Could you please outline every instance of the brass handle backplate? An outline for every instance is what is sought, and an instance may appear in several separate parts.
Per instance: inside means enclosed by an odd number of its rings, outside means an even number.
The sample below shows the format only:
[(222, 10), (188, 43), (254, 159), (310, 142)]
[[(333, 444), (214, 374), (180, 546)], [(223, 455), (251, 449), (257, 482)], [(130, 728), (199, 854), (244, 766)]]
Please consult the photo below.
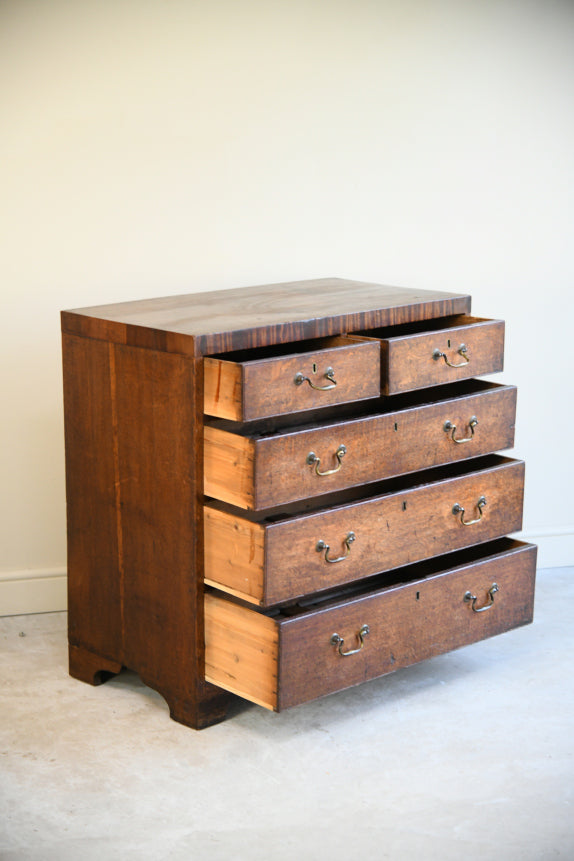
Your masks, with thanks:
[(351, 531), (345, 538), (343, 543), (346, 548), (344, 555), (334, 558), (330, 558), (329, 555), (330, 545), (321, 539), (317, 542), (316, 551), (320, 553), (324, 551), (325, 555), (325, 561), (328, 563), (337, 563), (345, 560), (349, 556), (351, 549), (351, 545), (356, 539), (355, 533)]
[(452, 509), (452, 513), (457, 517), (460, 513), (460, 518), (462, 525), (469, 526), (479, 522), (482, 518), (483, 514), (483, 509), (487, 502), (486, 497), (482, 496), (477, 501), (477, 506), (479, 514), (478, 518), (470, 520), (464, 520), (465, 508), (456, 502)]
[(323, 377), (330, 381), (328, 385), (318, 386), (313, 383), (310, 378), (305, 376), (299, 371), (294, 378), (294, 383), (297, 385), (301, 385), (306, 381), (312, 389), (319, 391), (326, 391), (334, 389), (338, 384), (334, 378), (334, 368), (328, 367)]
[(341, 444), (336, 450), (335, 455), (338, 465), (331, 469), (323, 471), (320, 471), (319, 467), (321, 461), (320, 457), (313, 452), (310, 452), (307, 456), (306, 460), (307, 464), (314, 466), (316, 475), (325, 476), (331, 475), (337, 472), (341, 469), (343, 456), (345, 455), (347, 450), (345, 445)]
[(472, 416), (468, 423), (470, 430), (470, 436), (463, 438), (455, 438), (456, 426), (449, 420), (446, 421), (444, 425), (444, 431), (451, 434), (452, 441), (458, 444), (465, 443), (471, 441), (474, 436), (474, 429), (478, 424), (478, 420), (476, 416)]
[(455, 368), (459, 368), (469, 363), (470, 359), (467, 355), (467, 347), (465, 344), (461, 344), (456, 352), (463, 358), (463, 361), (459, 363), (454, 363), (450, 362), (445, 353), (438, 349), (438, 348), (433, 351), (433, 359), (436, 360), (443, 358), (445, 362), (449, 367)]
[(344, 640), (338, 633), (334, 633), (331, 637), (330, 642), (333, 645), (338, 647), (338, 651), (341, 656), (344, 657), (350, 656), (358, 653), (364, 648), (364, 639), (370, 632), (369, 626), (365, 623), (357, 633), (357, 637), (359, 641), (359, 645), (357, 648), (346, 651), (342, 651)]
[(468, 591), (465, 594), (463, 599), (465, 603), (471, 603), (472, 611), (478, 613), (483, 612), (491, 608), (494, 603), (494, 596), (499, 590), (497, 583), (493, 583), (491, 587), (488, 591), (489, 601), (480, 607), (476, 607), (477, 596)]

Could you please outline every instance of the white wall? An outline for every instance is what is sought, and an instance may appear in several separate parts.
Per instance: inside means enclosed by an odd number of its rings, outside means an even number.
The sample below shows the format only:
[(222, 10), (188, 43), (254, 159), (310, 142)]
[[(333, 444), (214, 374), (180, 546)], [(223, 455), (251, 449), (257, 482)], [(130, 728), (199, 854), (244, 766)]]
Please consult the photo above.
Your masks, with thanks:
[(473, 293), (475, 313), (507, 319), (507, 362), (503, 380), (520, 385), (516, 455), (527, 458), (526, 535), (541, 537), (542, 564), (574, 564), (573, 435), (571, 319), (574, 266), (574, 3), (530, 0), (142, 0), (4, 0), (0, 5), (0, 282), (2, 293), (2, 356), (0, 613), (56, 608), (64, 601), (65, 511), (58, 309), (159, 295), (328, 275)]

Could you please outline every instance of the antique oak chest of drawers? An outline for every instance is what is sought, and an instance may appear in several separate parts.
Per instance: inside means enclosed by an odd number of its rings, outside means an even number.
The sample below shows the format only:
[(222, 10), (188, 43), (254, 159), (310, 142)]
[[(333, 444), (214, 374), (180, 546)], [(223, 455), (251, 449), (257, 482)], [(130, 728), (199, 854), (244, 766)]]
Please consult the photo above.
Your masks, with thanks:
[(235, 695), (279, 711), (532, 621), (536, 547), (504, 536), (521, 529), (524, 464), (494, 453), (513, 447), (516, 388), (475, 379), (503, 369), (504, 323), (470, 316), (470, 296), (394, 288), (336, 278), (139, 301), (63, 312), (69, 591), (69, 661), (72, 676), (95, 685), (127, 666), (166, 698), (173, 719), (198, 729), (222, 720)]

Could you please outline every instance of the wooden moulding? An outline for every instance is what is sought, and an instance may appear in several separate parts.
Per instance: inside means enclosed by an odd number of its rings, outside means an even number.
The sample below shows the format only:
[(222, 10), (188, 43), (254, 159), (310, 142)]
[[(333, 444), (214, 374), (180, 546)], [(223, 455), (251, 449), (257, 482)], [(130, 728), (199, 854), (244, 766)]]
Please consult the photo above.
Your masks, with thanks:
[[(427, 562), (402, 570), (403, 582), (294, 610), (293, 615), (279, 614), (272, 617), (212, 593), (205, 595), (206, 678), (219, 686), (270, 709), (278, 711), (351, 686), (531, 622), (533, 612), (536, 547), (506, 538), (497, 542), (434, 560), (434, 566)], [(370, 626), (362, 651), (344, 658), (332, 642), (334, 632), (344, 639), (342, 652), (358, 647), (357, 632), (365, 625)], [(489, 591), (496, 582), (498, 589), (491, 607), (477, 614), (465, 597), (467, 591), (476, 596), (479, 609), (490, 601)]]
[[(250, 421), (277, 415), (289, 414), (344, 403), (378, 397), (380, 393), (380, 345), (376, 342), (341, 337), (311, 342), (310, 349), (303, 351), (299, 345), (287, 345), (283, 355), (265, 355), (271, 351), (254, 352), (248, 361), (238, 357), (213, 358), (207, 357), (204, 361), (204, 377), (205, 381), (204, 408), (208, 415), (235, 421)], [(305, 381), (298, 385), (295, 381), (299, 374), (312, 381), (316, 386), (332, 386), (325, 374), (331, 367), (336, 384), (333, 388), (315, 389)]]
[[(252, 603), (268, 606), (295, 599), (307, 594), (329, 589), (385, 571), (471, 545), (492, 540), (521, 528), (524, 484), (524, 463), (495, 455), (470, 461), (462, 467), (442, 467), (412, 478), (395, 481), (401, 488), (312, 512), (280, 516), (269, 521), (255, 522), (231, 511), (224, 511), (209, 505), (205, 507), (205, 582)], [(478, 517), (477, 502), (483, 494), (487, 500), (481, 521), (465, 527), (452, 510), (455, 503), (465, 506), (465, 521)], [(329, 544), (329, 558), (346, 557), (335, 563), (327, 563), (324, 551), (316, 552), (319, 540)], [(352, 532), (355, 538), (346, 556), (345, 538)]]

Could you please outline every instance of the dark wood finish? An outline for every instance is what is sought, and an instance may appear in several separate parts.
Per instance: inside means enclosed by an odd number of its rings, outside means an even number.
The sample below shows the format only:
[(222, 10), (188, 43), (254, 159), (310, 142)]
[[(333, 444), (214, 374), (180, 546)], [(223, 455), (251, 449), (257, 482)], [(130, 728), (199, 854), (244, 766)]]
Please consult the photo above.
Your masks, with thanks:
[[(439, 558), (432, 566), (427, 563), (402, 570), (402, 580), (364, 593), (353, 594), (268, 618), (259, 612), (212, 593), (206, 594), (206, 665), (219, 684), (267, 707), (278, 711), (363, 682), (446, 652), (532, 622), (536, 547), (504, 538), (495, 544)], [(343, 652), (358, 646), (357, 632), (366, 624), (370, 627), (363, 649), (355, 655), (342, 656), (330, 640), (335, 632), (344, 638)], [(495, 582), (499, 587), (493, 606), (477, 614), (464, 599), (467, 590), (476, 595), (478, 608), (489, 602), (488, 591)], [(257, 673), (253, 673), (253, 659), (261, 654)]]
[[(259, 510), (316, 496), (441, 464), (457, 461), (511, 447), (514, 442), (516, 391), (514, 387), (485, 383), (482, 389), (472, 386), (470, 395), (434, 402), (425, 397), (411, 408), (344, 421), (326, 423), (278, 433), (242, 435), (231, 432), (231, 425), (205, 427), (205, 491), (207, 495), (244, 508)], [(318, 477), (313, 466), (307, 463), (307, 455), (312, 451), (321, 458), (320, 470), (328, 470), (338, 465), (334, 454), (342, 443), (348, 448), (337, 473)], [(457, 426), (457, 436), (470, 436), (469, 422), (474, 415), (480, 420), (469, 443), (455, 443), (444, 428), (447, 419)]]
[[(524, 482), (523, 461), (491, 456), (470, 461), (463, 472), (442, 468), (412, 478), (402, 488), (344, 505), (258, 524), (243, 520), (231, 512), (221, 512), (206, 505), (205, 512), (207, 543), (216, 550), (207, 553), (205, 575), (208, 582), (254, 603), (269, 606), (340, 585), (467, 546), (488, 541), (521, 529)], [(466, 507), (465, 521), (478, 517), (476, 502), (483, 495), (488, 499), (480, 522), (467, 527), (451, 512), (456, 502)], [(327, 563), (324, 552), (317, 552), (317, 543), (321, 540), (330, 545), (329, 558), (345, 557), (345, 539), (351, 531), (356, 537), (347, 556), (339, 562)], [(235, 536), (245, 535), (245, 542), (235, 540)], [(256, 545), (263, 548), (262, 554), (255, 551)], [(263, 533), (258, 540), (254, 535), (255, 531)]]
[[(204, 357), (249, 349), (282, 349), (285, 343), (345, 336), (354, 343), (375, 343), (360, 333), (405, 326), (442, 328), (471, 310), (468, 295), (396, 288), (339, 279), (316, 280), (133, 302), (62, 312), (66, 438), (66, 480), (68, 513), (70, 674), (93, 685), (128, 667), (166, 698), (172, 718), (197, 729), (222, 720), (236, 692), (272, 708), (283, 708), (530, 620), (532, 604), (532, 555), (513, 542), (490, 552), (492, 564), (470, 547), (461, 563), (451, 552), (445, 577), (427, 558), (422, 569), (399, 568), (386, 575), (387, 591), (366, 604), (365, 579), (379, 556), (379, 569), (427, 549), (426, 556), (471, 541), (482, 541), (519, 524), (522, 465), (490, 465), (486, 488), (468, 459), (513, 445), (515, 394), (513, 387), (468, 383), (435, 390), (430, 398), (399, 395), (362, 404), (335, 405), (243, 425), (214, 420), (204, 429)], [(296, 572), (297, 540), (315, 541), (315, 524), (330, 530), (324, 541), (341, 525), (326, 504), (344, 511), (367, 511), (379, 478), (410, 473), (432, 464), (453, 463), (443, 473), (470, 513), (478, 492), (489, 496), (483, 521), (466, 529), (441, 507), (445, 497), (430, 498), (442, 481), (423, 495), (416, 486), (385, 486), (400, 510), (388, 510), (390, 495), (379, 513), (380, 537), (374, 519), (365, 519), (349, 565), (335, 563), (327, 585), (355, 591), (303, 612), (292, 606), (264, 614), (204, 586), (204, 494), (231, 488), (231, 502), (265, 510), (265, 515), (245, 514), (231, 523), (220, 546), (207, 548), (208, 565), (235, 563), (232, 590), (240, 594), (256, 559), (260, 580), (251, 590), (268, 602), (326, 586), (309, 568)], [(341, 658), (322, 636), (335, 624), (349, 643), (359, 616), (371, 609), (375, 634), (358, 658)], [(495, 607), (478, 616), (459, 601), (462, 586), (483, 593), (493, 575), (502, 583)], [(314, 449), (326, 469), (340, 443), (348, 445), (341, 472), (327, 479), (314, 475), (305, 460)], [(448, 419), (466, 436), (472, 414), (480, 419), (472, 441), (458, 446), (443, 429)], [(226, 505), (212, 506), (214, 521), (226, 522)], [(356, 567), (357, 550), (365, 555), (363, 568)], [(238, 374), (230, 374), (231, 392), (238, 384)], [(412, 580), (424, 580), (413, 596)], [(242, 672), (249, 691), (236, 682)], [(412, 515), (412, 532), (403, 526)]]
[(193, 526), (202, 501), (197, 494), (200, 451), (194, 438), (198, 407), (202, 408), (202, 399), (198, 399), (194, 376), (201, 378), (200, 363), (186, 357), (118, 345), (115, 347), (118, 426), (118, 457), (123, 550), (125, 664), (137, 671), (144, 681), (164, 696), (175, 719), (196, 726), (208, 719), (201, 714), (202, 706), (219, 698), (216, 689), (209, 689), (203, 681), (202, 582), (195, 572), (201, 569), (201, 534)]
[(144, 300), (65, 311), (62, 317), (64, 332), (164, 351), (205, 355), (308, 339), (450, 315), (469, 313), (471, 301), (468, 295), (387, 286), (337, 278), (326, 278)]
[(122, 665), (120, 662), (107, 659), (88, 650), (83, 647), (69, 644), (69, 672), (71, 676), (79, 680), (92, 685), (99, 685), (103, 683), (113, 676), (118, 674), (122, 669)]
[(123, 645), (121, 611), (120, 549), (118, 535), (117, 482), (117, 436), (112, 402), (113, 378), (111, 371), (113, 347), (106, 343), (64, 336), (63, 346), (68, 558), (68, 620), (70, 645), (83, 648), (93, 655), (100, 655), (103, 670), (110, 659), (123, 664)]
[[(380, 393), (380, 350), (377, 342), (353, 340), (340, 337), (316, 342), (315, 348), (304, 352), (295, 345), (288, 345), (284, 355), (263, 356), (259, 358), (255, 350), (247, 361), (235, 360), (234, 353), (224, 359), (206, 357), (204, 361), (205, 397), (205, 412), (210, 415), (243, 422), (326, 407), (333, 405), (379, 397)], [(324, 375), (332, 368), (336, 386)], [(295, 381), (298, 375), (308, 378), (299, 384)], [(315, 389), (306, 380), (318, 387), (328, 387)]]
[[(502, 321), (461, 316), (450, 319), (447, 326), (436, 328), (429, 324), (429, 331), (416, 331), (410, 334), (395, 335), (381, 340), (383, 357), (382, 366), (382, 394), (394, 394), (485, 375), (502, 371), (504, 351), (504, 325)], [(443, 353), (451, 364), (460, 365), (456, 367), (449, 366), (443, 358), (433, 358), (436, 349)], [(466, 346), (467, 363), (458, 351), (462, 345)]]
[(93, 340), (65, 337), (64, 344), (69, 560), (69, 615), (70, 663), (72, 674), (82, 679), (125, 666), (136, 671), (145, 683), (162, 693), (174, 719), (199, 729), (223, 718), (230, 698), (204, 681), (203, 652), (202, 531), (194, 527), (201, 514), (201, 435), (195, 431), (202, 406), (202, 363), (190, 358)]
[[(391, 586), (380, 595), (367, 596), (285, 621), (280, 630), (279, 710), (399, 669), (532, 622), (533, 611), (536, 547), (516, 542), (516, 546), (501, 554), (416, 582)], [(371, 627), (362, 653), (343, 659), (329, 642), (334, 631), (345, 637), (345, 649), (356, 646), (354, 635), (365, 623)], [(479, 605), (486, 603), (488, 590), (496, 582), (500, 589), (490, 610), (478, 614), (462, 599), (469, 590), (479, 598)]]

